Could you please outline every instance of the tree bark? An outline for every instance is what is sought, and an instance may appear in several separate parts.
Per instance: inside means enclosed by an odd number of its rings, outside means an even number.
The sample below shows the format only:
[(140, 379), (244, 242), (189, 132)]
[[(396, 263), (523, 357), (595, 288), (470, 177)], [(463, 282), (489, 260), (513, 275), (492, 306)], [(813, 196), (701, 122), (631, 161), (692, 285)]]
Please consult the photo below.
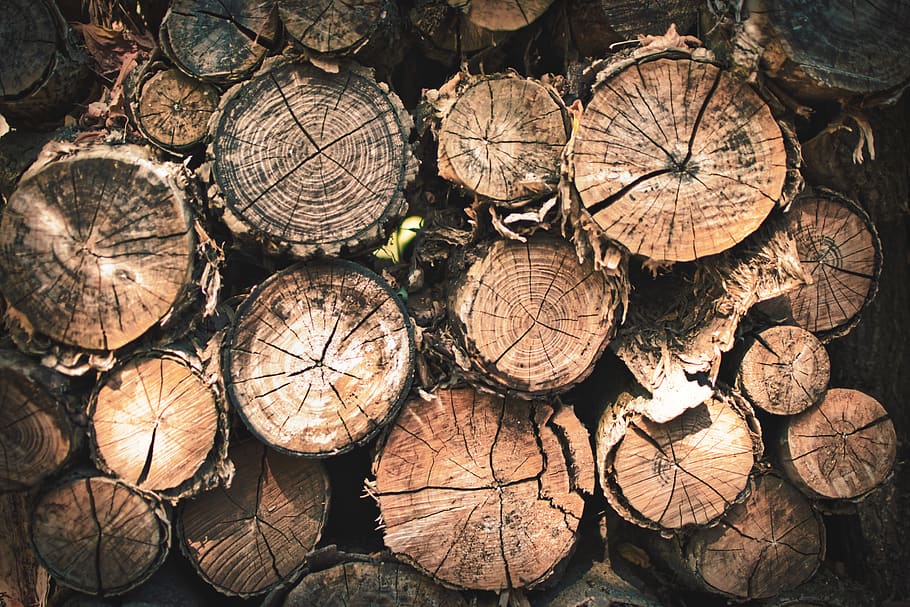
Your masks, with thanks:
[(177, 517), (176, 528), (182, 550), (204, 580), (223, 594), (245, 597), (261, 594), (288, 580), (304, 565), (306, 556), (315, 546), (321, 536), (328, 510), (330, 490), (326, 473), (321, 463), (313, 460), (303, 460), (275, 452), (256, 441), (247, 441), (231, 447), (230, 455), (237, 468), (230, 488), (220, 487), (183, 503)]
[(677, 31), (688, 32), (697, 24), (699, 9), (702, 4), (696, 0), (652, 0), (645, 2), (625, 0), (599, 0), (600, 9), (616, 32), (626, 38), (633, 39), (640, 35), (663, 35), (671, 24), (675, 24)]
[(443, 583), (459, 587), (500, 591), (512, 588), (532, 587), (546, 580), (573, 549), (584, 504), (583, 494), (593, 491), (593, 465), (587, 433), (570, 408), (497, 397), (467, 388), (438, 391), (430, 401), (409, 400), (389, 434), (374, 464), (376, 481), (367, 488), (379, 502), (386, 544), (396, 554)]
[(367, 43), (371, 35), (389, 15), (388, 0), (367, 0), (355, 3), (338, 2), (334, 0), (319, 0), (315, 2), (306, 0), (278, 0), (278, 9), (281, 20), (288, 34), (291, 38), (305, 47), (320, 53), (329, 54), (351, 54)]
[(29, 544), (28, 525), (28, 512), (29, 496), (25, 493), (8, 493), (0, 495), (0, 599), (6, 607), (46, 607), (51, 587), (51, 579), (47, 572), (37, 560)]

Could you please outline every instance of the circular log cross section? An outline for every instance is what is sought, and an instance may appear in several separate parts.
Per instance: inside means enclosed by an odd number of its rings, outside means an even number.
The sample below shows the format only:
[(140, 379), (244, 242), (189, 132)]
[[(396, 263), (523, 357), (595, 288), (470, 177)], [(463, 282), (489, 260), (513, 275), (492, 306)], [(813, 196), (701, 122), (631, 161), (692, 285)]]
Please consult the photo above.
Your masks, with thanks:
[(386, 0), (361, 0), (357, 2), (349, 2), (341, 0), (278, 0), (279, 15), (289, 36), (304, 46), (321, 53), (342, 53), (354, 51), (368, 40), (387, 9)]
[(801, 412), (818, 401), (827, 389), (830, 372), (830, 364), (827, 352), (822, 344), (812, 333), (795, 326), (779, 326), (769, 328), (757, 333), (744, 355), (736, 376), (737, 383), (743, 394), (755, 406), (775, 415), (793, 415)]
[(554, 0), (446, 0), (450, 6), (463, 10), (470, 21), (480, 27), (494, 31), (514, 31), (531, 24), (545, 13)]
[(320, 538), (328, 514), (330, 488), (327, 474), (319, 461), (296, 458), (272, 451), (257, 441), (250, 440), (231, 448), (230, 457), (236, 466), (231, 488), (220, 487), (184, 502), (177, 518), (176, 526), (182, 549), (203, 579), (225, 595), (248, 597), (263, 593), (288, 580), (301, 566)]
[(250, 77), (259, 66), (275, 40), (278, 27), (278, 18), (274, 0), (173, 0), (161, 25), (160, 40), (162, 49), (175, 65), (190, 76), (206, 81), (221, 83), (236, 82)]
[(343, 452), (369, 440), (395, 415), (410, 387), (415, 355), (413, 329), (402, 302), (384, 281), (365, 268), (351, 262), (337, 260), (294, 266), (270, 278), (249, 296), (238, 311), (224, 356), (227, 392), (248, 427), (267, 444), (295, 455), (325, 456)]
[(223, 103), (220, 118), (213, 124), (214, 179), (225, 195), (227, 208), (238, 219), (244, 229), (286, 245), (299, 245), (308, 252), (340, 253), (342, 247), (359, 249), (384, 237), (384, 229), (402, 215), (405, 203), (403, 189), (413, 167), (405, 128), (399, 115), (397, 98), (370, 79), (353, 73), (330, 74), (302, 65), (287, 65), (275, 68), (234, 90)]
[(620, 511), (629, 514), (629, 519), (642, 526), (664, 529), (676, 529), (689, 525), (705, 525), (718, 518), (745, 490), (755, 458), (753, 437), (746, 419), (732, 403), (732, 398), (717, 395), (668, 422), (658, 424), (643, 417), (629, 422), (625, 435), (614, 451), (607, 454), (601, 484), (610, 501), (621, 505)]
[(218, 107), (220, 95), (215, 87), (189, 77), (175, 69), (165, 69), (157, 72), (142, 83), (134, 112), (137, 126), (149, 141), (168, 151), (183, 152), (201, 144), (207, 134), (208, 122)]
[(814, 496), (831, 499), (847, 499), (862, 496), (883, 483), (890, 473), (896, 459), (897, 439), (894, 426), (887, 412), (877, 400), (857, 390), (836, 388), (828, 391), (823, 400), (817, 406), (789, 419), (781, 443), (780, 457), (783, 469), (791, 480)]
[(537, 395), (566, 390), (589, 374), (594, 363), (602, 352), (613, 329), (617, 294), (610, 281), (589, 262), (579, 265), (574, 247), (561, 238), (536, 234), (525, 243), (508, 240), (497, 241), (470, 266), (455, 291), (449, 308), (460, 330), (463, 343), (473, 362), (484, 375), (483, 379), (508, 390)]
[(439, 135), (438, 162), (440, 175), (478, 195), (502, 202), (513, 203), (553, 192), (559, 180), (562, 153), (568, 138), (566, 115), (562, 103), (550, 89), (530, 80), (512, 77), (482, 79), (460, 93), (452, 108), (442, 121)]
[(160, 503), (114, 479), (98, 476), (71, 480), (55, 487), (40, 496), (34, 507), (30, 520), (32, 542), (37, 557), (58, 582), (81, 592), (94, 595), (108, 595), (121, 594), (137, 586), (150, 577), (165, 560), (170, 545), (170, 526), (166, 512)]
[(192, 213), (181, 190), (174, 184), (169, 167), (144, 160), (140, 148), (128, 146), (86, 151), (52, 163), (30, 177), (24, 178), (12, 195), (0, 221), (0, 289), (10, 305), (25, 314), (35, 330), (65, 344), (92, 350), (115, 350), (136, 339), (166, 316), (182, 300), (191, 281), (195, 247)]
[(866, 214), (858, 205), (831, 192), (826, 192), (799, 198), (790, 210), (790, 229), (794, 236), (801, 264), (813, 278), (812, 283), (800, 286), (788, 293), (792, 315), (796, 324), (815, 333), (823, 342), (844, 335), (858, 322), (860, 313), (876, 294), (881, 267), (881, 247), (877, 232)]
[(494, 396), (469, 389), (439, 391), (432, 401), (412, 400), (403, 408), (374, 465), (376, 479), (373, 491), (378, 501), (385, 530), (385, 543), (392, 551), (440, 581), (459, 587), (497, 591), (513, 587), (531, 587), (547, 579), (572, 549), (584, 503), (582, 492), (592, 492), (594, 472), (588, 434), (571, 409)]
[[(57, 23), (44, 1), (26, 0), (9, 0), (4, 7), (4, 14), (0, 24), (0, 38), (4, 52), (0, 53), (0, 101), (18, 99), (40, 86), (51, 69), (57, 50)], [(44, 36), (51, 33), (50, 39)]]
[(696, 531), (686, 548), (687, 561), (693, 566), (696, 574), (711, 591), (741, 599), (768, 598), (797, 587), (815, 573), (824, 557), (825, 543), (823, 522), (809, 502), (795, 487), (775, 476), (766, 476), (755, 479), (750, 495), (744, 502), (734, 505), (717, 526)]
[(372, 607), (378, 605), (386, 605), (398, 607), (467, 607), (467, 602), (459, 592), (443, 588), (427, 577), (406, 566), (396, 563), (374, 562), (351, 562), (337, 565), (322, 571), (306, 575), (287, 595), (281, 607)]
[(95, 462), (100, 469), (142, 489), (165, 493), (178, 490), (198, 472), (214, 447), (219, 426), (219, 408), (212, 391), (201, 375), (179, 356), (160, 352), (131, 359), (105, 375), (99, 388), (90, 403), (88, 412), (91, 422), (91, 436)]
[(787, 157), (782, 132), (771, 111), (750, 86), (709, 63), (694, 60), (661, 58), (628, 67), (600, 83), (579, 123), (573, 154), (575, 181), (583, 206), (607, 237), (618, 241), (634, 253), (658, 260), (687, 261), (721, 252), (742, 241), (761, 224), (781, 198), (787, 173)]
[(36, 485), (43, 479), (57, 471), (69, 456), (74, 447), (74, 429), (61, 404), (38, 382), (18, 370), (4, 366), (0, 370), (0, 491), (15, 491), (27, 489)]

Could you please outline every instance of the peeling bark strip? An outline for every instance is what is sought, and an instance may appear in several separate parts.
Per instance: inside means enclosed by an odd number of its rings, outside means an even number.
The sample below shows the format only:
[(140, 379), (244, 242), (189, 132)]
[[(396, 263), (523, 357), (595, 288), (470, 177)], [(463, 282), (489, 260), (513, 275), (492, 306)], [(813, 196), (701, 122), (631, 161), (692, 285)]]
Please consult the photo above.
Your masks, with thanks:
[(794, 234), (801, 263), (812, 276), (813, 282), (795, 290), (788, 295), (793, 319), (800, 326), (815, 333), (824, 342), (845, 335), (859, 322), (860, 314), (877, 293), (882, 261), (881, 246), (877, 231), (865, 211), (855, 203), (829, 190), (820, 190), (798, 198), (790, 211), (790, 229)]
[(750, 341), (736, 375), (737, 386), (753, 405), (773, 414), (782, 415), (793, 415), (801, 412), (818, 401), (827, 389), (830, 371), (830, 364), (827, 352), (819, 340), (809, 332), (795, 326), (776, 326), (759, 331)]
[(307, 65), (280, 65), (229, 92), (222, 102), (221, 113), (212, 123), (213, 177), (225, 196), (228, 226), (291, 248), (297, 254), (304, 255), (320, 251), (330, 254), (371, 246), (384, 238), (386, 229), (404, 214), (406, 203), (403, 190), (417, 169), (407, 141), (411, 124), (396, 96), (370, 78), (351, 72), (329, 74)]
[(479, 258), (459, 280), (449, 304), (450, 310), (472, 362), (484, 376), (482, 380), (502, 389), (534, 395), (566, 390), (589, 374), (595, 361), (603, 351), (614, 327), (616, 310), (620, 300), (619, 286), (594, 268), (590, 261), (580, 266), (572, 245), (560, 238), (538, 234), (525, 242), (501, 240), (479, 252)]
[(343, 53), (353, 52), (366, 43), (388, 11), (388, 0), (362, 0), (358, 2), (347, 2), (340, 0), (277, 0), (280, 18), (289, 36), (304, 46), (320, 53)]
[(442, 120), (438, 148), (439, 175), (480, 196), (504, 203), (519, 203), (554, 191), (559, 180), (562, 155), (569, 133), (568, 115), (562, 102), (553, 90), (529, 79), (506, 76), (495, 76), (479, 79), (460, 91), (451, 109)]
[(11, 307), (23, 313), (36, 331), (62, 343), (89, 350), (115, 350), (134, 340), (168, 315), (182, 300), (191, 283), (195, 246), (192, 213), (184, 193), (176, 183), (177, 166), (152, 163), (143, 149), (135, 146), (98, 147), (55, 161), (24, 177), (11, 197), (0, 222), (0, 289)]
[(844, 499), (862, 496), (883, 483), (890, 473), (896, 458), (897, 438), (893, 423), (880, 403), (873, 398), (857, 390), (836, 388), (828, 391), (824, 398), (817, 406), (789, 419), (781, 441), (779, 452), (782, 468), (789, 478), (812, 496), (833, 499)]
[(469, 388), (439, 391), (431, 402), (409, 400), (390, 432), (374, 466), (377, 481), (371, 489), (378, 500), (385, 531), (385, 544), (394, 552), (441, 581), (459, 587), (488, 590), (531, 587), (545, 581), (573, 548), (584, 503), (583, 494), (593, 492), (593, 464), (587, 432), (569, 408), (554, 408), (547, 404), (495, 397)]
[(415, 354), (413, 328), (401, 301), (383, 280), (365, 268), (349, 261), (333, 260), (295, 266), (274, 276), (258, 287), (239, 308), (225, 351), (224, 366), (228, 394), (247, 426), (263, 441), (280, 450), (299, 455), (326, 456), (346, 451), (369, 440), (394, 416), (409, 390)]
[(320, 538), (328, 512), (330, 491), (328, 477), (320, 461), (295, 458), (272, 451), (257, 441), (250, 440), (231, 448), (230, 456), (237, 468), (230, 488), (219, 487), (183, 503), (175, 523), (182, 550), (202, 577), (218, 591), (229, 595), (246, 597), (260, 594), (287, 580), (297, 571)]
[(596, 86), (593, 97), (579, 123), (573, 152), (574, 180), (584, 207), (607, 237), (617, 240), (634, 253), (658, 260), (689, 261), (726, 250), (753, 232), (781, 200), (787, 175), (787, 154), (781, 129), (768, 107), (746, 82), (741, 82), (712, 63), (686, 58), (657, 58), (634, 64), (606, 77)]
[(111, 474), (136, 487), (170, 497), (181, 497), (198, 490), (204, 479), (196, 477), (210, 476), (218, 455), (218, 448), (226, 439), (227, 423), (221, 399), (205, 381), (199, 369), (193, 367), (189, 359), (177, 352), (153, 351), (132, 358), (106, 374), (90, 401), (88, 409), (94, 460), (99, 469)]
[(723, 514), (736, 500), (741, 499), (760, 448), (760, 441), (752, 434), (746, 403), (732, 393), (717, 392), (700, 406), (687, 410), (678, 417), (666, 423), (657, 423), (636, 415), (625, 421), (608, 408), (598, 427), (597, 456), (601, 487), (610, 503), (624, 518), (640, 526), (663, 530), (710, 523)]
[(742, 503), (735, 505), (717, 526), (696, 531), (685, 547), (685, 562), (702, 587), (719, 594), (742, 599), (768, 598), (796, 587), (813, 575), (824, 558), (825, 542), (823, 522), (806, 498), (795, 488), (778, 477), (768, 475), (754, 479), (750, 496)]
[(279, 26), (275, 0), (173, 0), (162, 23), (159, 36), (162, 49), (177, 67), (189, 75), (202, 80), (219, 83), (236, 82), (250, 77), (261, 64), (268, 51), (275, 43)]
[(531, 24), (545, 12), (553, 2), (553, 0), (447, 0), (449, 5), (463, 11), (471, 22), (477, 26), (494, 31), (514, 31)]
[(74, 478), (52, 487), (39, 497), (34, 507), (30, 522), (32, 542), (38, 558), (59, 583), (84, 593), (95, 595), (110, 595), (121, 594), (137, 586), (150, 577), (166, 558), (170, 542), (170, 526), (166, 512), (158, 501), (116, 480), (99, 476)]
[(427, 577), (404, 565), (384, 562), (353, 562), (340, 564), (322, 571), (306, 575), (287, 595), (281, 607), (372, 607), (378, 605), (386, 605), (400, 607), (468, 607), (464, 597), (456, 591), (443, 588)]
[(57, 374), (15, 353), (0, 352), (0, 491), (18, 491), (31, 488), (58, 470), (77, 447), (76, 430), (69, 418), (63, 404), (52, 390), (49, 376)]

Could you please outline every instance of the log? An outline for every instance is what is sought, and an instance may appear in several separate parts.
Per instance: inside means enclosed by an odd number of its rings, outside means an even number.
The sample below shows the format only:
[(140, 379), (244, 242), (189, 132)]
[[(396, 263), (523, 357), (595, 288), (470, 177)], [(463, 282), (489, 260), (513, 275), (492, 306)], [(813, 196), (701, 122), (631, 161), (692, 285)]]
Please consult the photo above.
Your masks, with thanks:
[(818, 405), (788, 419), (780, 441), (778, 453), (781, 467), (789, 479), (813, 497), (829, 499), (848, 499), (863, 496), (883, 483), (890, 474), (896, 458), (897, 438), (894, 426), (887, 412), (877, 400), (857, 390), (834, 388), (827, 392)]
[(457, 587), (497, 591), (534, 586), (547, 580), (573, 549), (586, 494), (593, 492), (593, 464), (587, 432), (569, 408), (495, 396), (467, 388), (440, 390), (428, 401), (408, 400), (374, 462), (375, 483), (368, 483), (368, 491), (378, 500), (386, 545), (398, 556), (444, 584)]
[(544, 590), (534, 598), (533, 607), (665, 607), (665, 604), (649, 593), (648, 588), (639, 588), (627, 581), (614, 570), (609, 562), (594, 560), (593, 562), (570, 566), (557, 585)]
[(503, 40), (508, 33), (494, 32), (476, 25), (465, 17), (463, 12), (451, 6), (447, 0), (416, 0), (408, 15), (409, 21), (418, 37), (425, 43), (427, 54), (445, 60), (449, 60), (488, 49)]
[(164, 507), (150, 495), (131, 488), (120, 481), (100, 476), (87, 476), (80, 474), (47, 488), (36, 500), (30, 519), (31, 538), (35, 553), (41, 563), (60, 584), (87, 594), (107, 596), (121, 594), (137, 586), (150, 577), (166, 558), (170, 543), (170, 524)]
[(204, 378), (201, 362), (193, 355), (178, 349), (156, 349), (133, 355), (104, 375), (93, 393), (88, 406), (93, 461), (100, 470), (138, 488), (175, 500), (200, 491), (216, 483), (225, 458), (228, 426), (226, 406), (216, 386)]
[(796, 415), (820, 400), (827, 389), (830, 372), (830, 364), (827, 352), (821, 342), (811, 333), (796, 326), (775, 326), (758, 331), (749, 340), (736, 374), (736, 385), (753, 406), (775, 415)]
[(563, 149), (568, 140), (570, 126), (566, 109), (555, 90), (533, 80), (507, 75), (460, 79), (459, 90), (451, 107), (441, 120), (437, 159), (439, 175), (481, 197), (509, 205), (516, 205), (552, 193), (559, 181)]
[(0, 26), (0, 75), (0, 112), (11, 126), (29, 128), (45, 127), (62, 121), (65, 114), (77, 104), (89, 98), (94, 91), (94, 75), (88, 55), (77, 46), (73, 34), (54, 2), (50, 0), (10, 0), (5, 6), (4, 17)]
[(345, 452), (370, 440), (395, 416), (410, 388), (415, 352), (413, 328), (401, 300), (382, 279), (360, 265), (339, 259), (294, 266), (271, 277), (250, 294), (239, 308), (224, 350), (223, 365), (227, 394), (247, 426), (264, 442), (286, 453), (321, 457)]
[(177, 67), (192, 77), (208, 82), (231, 83), (249, 78), (260, 66), (267, 53), (276, 43), (279, 24), (275, 0), (173, 0), (162, 22), (159, 35), (161, 49)]
[(618, 241), (634, 254), (665, 261), (689, 261), (725, 251), (756, 230), (774, 208), (789, 203), (788, 148), (790, 144), (768, 106), (749, 85), (709, 61), (681, 51), (651, 53), (643, 48), (637, 57), (613, 60), (600, 74), (592, 98), (579, 122), (571, 156), (582, 216), (591, 218), (606, 237)]
[(179, 166), (151, 162), (143, 149), (135, 146), (100, 147), (82, 151), (46, 164), (38, 163), (24, 176), (5, 209), (0, 224), (0, 290), (12, 309), (18, 310), (34, 331), (61, 343), (85, 350), (115, 350), (133, 341), (187, 303), (192, 288), (196, 235), (187, 195), (178, 181), (183, 175)]
[(822, 519), (809, 502), (795, 487), (773, 474), (754, 478), (748, 500), (734, 506), (716, 526), (697, 530), (685, 543), (674, 546), (678, 554), (671, 558), (671, 566), (694, 586), (713, 593), (739, 600), (769, 598), (792, 589), (811, 578), (824, 558), (825, 534)]
[(579, 265), (574, 247), (563, 239), (541, 233), (530, 238), (524, 243), (512, 240), (498, 240), (468, 255), (476, 258), (463, 275), (457, 278), (449, 303), (449, 312), (469, 361), (478, 374), (478, 380), (498, 389), (532, 396), (564, 391), (589, 375), (595, 362), (602, 353), (615, 326), (617, 309), (623, 298), (621, 280), (594, 269), (591, 260)]
[(178, 70), (157, 64), (146, 68), (136, 87), (136, 92), (131, 98), (129, 106), (137, 128), (149, 142), (169, 152), (180, 153), (190, 152), (201, 145), (207, 135), (208, 121), (217, 109), (220, 98), (219, 92), (213, 85), (191, 78)]
[(76, 425), (67, 412), (67, 396), (63, 393), (68, 387), (64, 379), (52, 370), (38, 365), (15, 352), (0, 351), (0, 452), (0, 491), (23, 491), (38, 485), (42, 480), (58, 471), (77, 449), (80, 443)]
[(698, 0), (652, 0), (645, 2), (626, 0), (600, 0), (598, 4), (601, 12), (616, 33), (628, 39), (633, 39), (640, 35), (660, 35), (665, 33), (672, 23), (679, 32), (687, 32), (692, 30), (698, 21), (699, 9), (702, 5)]
[(636, 413), (632, 396), (626, 393), (604, 412), (598, 426), (595, 443), (600, 485), (611, 506), (624, 518), (640, 526), (662, 531), (709, 524), (716, 520), (745, 495), (750, 473), (762, 450), (756, 422), (744, 400), (734, 392), (716, 391), (713, 396), (668, 422), (656, 423)]
[(225, 220), (235, 233), (248, 235), (299, 256), (360, 252), (381, 242), (405, 211), (404, 187), (416, 176), (416, 164), (407, 141), (412, 124), (398, 97), (363, 73), (346, 70), (333, 75), (303, 64), (280, 64), (226, 94), (211, 125), (213, 178), (224, 197)]
[(355, 52), (369, 41), (370, 37), (389, 14), (389, 0), (365, 0), (355, 3), (337, 2), (333, 0), (277, 0), (279, 15), (289, 37), (306, 48), (325, 54), (350, 54)]
[(464, 12), (468, 20), (479, 27), (493, 31), (514, 31), (530, 25), (546, 12), (554, 0), (447, 0), (449, 5)]
[(305, 563), (305, 557), (319, 541), (328, 511), (330, 491), (327, 474), (319, 461), (296, 458), (270, 450), (257, 441), (249, 440), (231, 447), (230, 456), (235, 464), (235, 474), (230, 488), (219, 487), (182, 503), (175, 524), (181, 548), (202, 578), (220, 592), (232, 596), (249, 597), (264, 593), (291, 578)]
[(46, 607), (51, 588), (51, 579), (48, 573), (37, 560), (29, 544), (28, 520), (29, 494), (22, 492), (0, 494), (0, 597), (4, 606), (15, 607)]

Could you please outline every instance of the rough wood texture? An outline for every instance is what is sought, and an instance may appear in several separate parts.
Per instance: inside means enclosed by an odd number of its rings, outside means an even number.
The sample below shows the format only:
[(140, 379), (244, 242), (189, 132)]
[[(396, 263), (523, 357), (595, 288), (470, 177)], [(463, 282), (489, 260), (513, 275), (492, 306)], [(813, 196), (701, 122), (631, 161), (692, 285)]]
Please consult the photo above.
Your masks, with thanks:
[(128, 591), (150, 577), (166, 558), (170, 542), (170, 525), (165, 510), (156, 500), (116, 480), (99, 476), (89, 476), (66, 480), (46, 490), (35, 502), (30, 521), (31, 537), (38, 558), (59, 583), (84, 593), (96, 595), (115, 595)]
[(161, 25), (160, 34), (161, 48), (174, 64), (189, 75), (202, 80), (220, 83), (236, 82), (250, 77), (261, 64), (269, 49), (275, 44), (278, 28), (278, 18), (275, 0), (173, 0)]
[(220, 94), (214, 86), (192, 78), (175, 69), (150, 69), (138, 86), (138, 90), (131, 102), (130, 108), (138, 129), (152, 144), (172, 152), (185, 152), (199, 146), (207, 135), (208, 121), (218, 107)]
[(225, 197), (225, 218), (232, 231), (251, 234), (301, 256), (319, 252), (329, 254), (359, 250), (379, 243), (393, 223), (402, 217), (406, 206), (403, 190), (416, 173), (416, 163), (407, 144), (411, 123), (398, 98), (366, 75), (347, 71), (331, 74), (306, 65), (278, 65), (228, 93), (222, 101), (220, 113), (212, 123), (212, 147), (214, 179)]
[(739, 599), (754, 599), (767, 598), (797, 587), (813, 575), (824, 558), (825, 538), (823, 522), (807, 500), (797, 489), (776, 476), (768, 475), (754, 479), (751, 493), (745, 501), (734, 506), (716, 526), (696, 531), (686, 544), (684, 554), (686, 566), (701, 586), (712, 592)]
[(220, 487), (183, 503), (175, 524), (182, 549), (203, 578), (217, 590), (225, 594), (248, 597), (263, 593), (290, 578), (300, 567), (321, 536), (329, 506), (329, 480), (320, 462), (296, 458), (269, 450), (259, 442), (251, 440), (232, 447), (230, 455), (237, 468), (230, 488)]
[(607, 237), (621, 242), (630, 252), (658, 260), (688, 261), (727, 250), (753, 232), (779, 203), (785, 203), (788, 159), (783, 133), (769, 108), (751, 87), (709, 62), (678, 55), (635, 62), (621, 60), (600, 76), (592, 99), (579, 122), (573, 149), (574, 180), (583, 208)]
[(299, 455), (326, 456), (346, 451), (369, 440), (396, 414), (410, 387), (415, 354), (413, 328), (401, 301), (384, 281), (362, 266), (341, 259), (294, 266), (274, 276), (257, 288), (240, 307), (224, 352), (224, 373), (229, 397), (248, 426), (259, 438), (280, 450)]
[(411, 23), (419, 36), (428, 46), (428, 55), (440, 55), (443, 60), (451, 60), (453, 55), (459, 57), (464, 54), (469, 54), (491, 47), (504, 38), (506, 34), (499, 32), (494, 32), (476, 25), (466, 18), (462, 11), (451, 6), (447, 0), (415, 0), (413, 7), (408, 14)]
[(75, 425), (69, 417), (59, 393), (64, 384), (62, 379), (49, 369), (40, 366), (16, 353), (0, 351), (0, 456), (0, 491), (21, 491), (32, 487), (58, 470), (77, 448), (78, 442)]
[(509, 76), (495, 76), (476, 79), (470, 78), (460, 89), (453, 104), (442, 120), (440, 127), (437, 162), (439, 175), (482, 197), (501, 203), (516, 204), (553, 192), (559, 180), (562, 155), (569, 133), (568, 114), (559, 96), (553, 89), (532, 80)]
[(460, 9), (466, 14), (468, 20), (478, 26), (488, 30), (497, 31), (513, 31), (524, 27), (532, 23), (542, 15), (554, 1), (552, 0), (447, 0), (450, 6)]
[(631, 584), (616, 573), (609, 562), (595, 561), (579, 566), (570, 566), (562, 576), (558, 584), (534, 597), (533, 603), (534, 607), (667, 607), (654, 596), (645, 589), (641, 589)]
[(0, 602), (6, 607), (46, 607), (51, 588), (51, 580), (46, 570), (40, 565), (29, 546), (28, 523), (29, 494), (24, 493), (10, 493), (0, 495)]
[(287, 595), (281, 607), (370, 607), (376, 605), (387, 605), (399, 607), (467, 607), (467, 603), (462, 595), (455, 591), (442, 588), (431, 579), (404, 565), (390, 562), (351, 562), (340, 564), (318, 572), (306, 575)]
[(615, 314), (622, 296), (616, 282), (601, 272), (594, 270), (591, 261), (580, 265), (573, 246), (563, 239), (539, 233), (524, 243), (511, 240), (500, 240), (478, 252), (476, 260), (458, 280), (449, 304), (449, 310), (473, 365), (483, 376), (479, 379), (502, 389), (530, 395), (537, 395), (566, 390), (589, 374), (594, 363), (604, 349), (616, 322)]
[(613, 30), (625, 37), (632, 39), (639, 35), (660, 35), (665, 33), (671, 24), (675, 24), (678, 31), (687, 32), (695, 26), (702, 3), (697, 0), (651, 0), (644, 2), (637, 0), (599, 0), (600, 10), (608, 20)]
[(388, 6), (387, 0), (362, 0), (354, 3), (337, 0), (277, 0), (279, 15), (289, 36), (304, 46), (320, 53), (343, 54), (353, 52), (365, 44), (382, 19), (387, 16)]
[(819, 340), (809, 332), (796, 326), (776, 326), (757, 332), (749, 341), (736, 375), (737, 386), (753, 405), (773, 414), (782, 415), (795, 415), (819, 401), (827, 388), (830, 372), (830, 364), (827, 352)]
[(788, 419), (781, 441), (779, 455), (782, 467), (789, 478), (813, 496), (834, 499), (852, 498), (864, 495), (884, 482), (890, 473), (896, 458), (897, 438), (893, 423), (880, 403), (873, 398), (857, 390), (836, 388), (828, 391), (822, 401), (816, 406)]
[(227, 420), (221, 395), (203, 377), (201, 363), (189, 354), (178, 350), (154, 350), (130, 358), (103, 376), (89, 403), (88, 410), (94, 461), (99, 468), (131, 485), (169, 497), (184, 497), (212, 483), (216, 465), (225, 457)]
[(444, 583), (467, 588), (494, 590), (533, 586), (546, 580), (572, 549), (584, 503), (582, 494), (593, 491), (593, 463), (587, 433), (570, 408), (492, 396), (469, 388), (438, 391), (430, 402), (417, 399), (408, 402), (391, 430), (374, 466), (376, 481), (369, 489), (379, 502), (386, 544), (392, 551)]
[(80, 152), (42, 166), (33, 167), (10, 198), (0, 221), (0, 289), (10, 306), (22, 313), (35, 331), (65, 344), (88, 350), (115, 350), (139, 337), (182, 304), (191, 283), (196, 241), (192, 215), (185, 193), (176, 183), (177, 167), (150, 162), (142, 149), (134, 146), (106, 147), (102, 146)]
[(731, 505), (743, 497), (753, 465), (761, 452), (760, 442), (750, 424), (755, 424), (743, 399), (732, 393), (717, 392), (700, 406), (687, 410), (675, 419), (664, 423), (656, 423), (638, 415), (628, 415), (623, 409), (628, 403), (625, 396), (603, 414), (597, 432), (597, 459), (601, 486), (612, 507), (628, 520), (642, 526), (661, 530), (708, 524), (720, 517)]

